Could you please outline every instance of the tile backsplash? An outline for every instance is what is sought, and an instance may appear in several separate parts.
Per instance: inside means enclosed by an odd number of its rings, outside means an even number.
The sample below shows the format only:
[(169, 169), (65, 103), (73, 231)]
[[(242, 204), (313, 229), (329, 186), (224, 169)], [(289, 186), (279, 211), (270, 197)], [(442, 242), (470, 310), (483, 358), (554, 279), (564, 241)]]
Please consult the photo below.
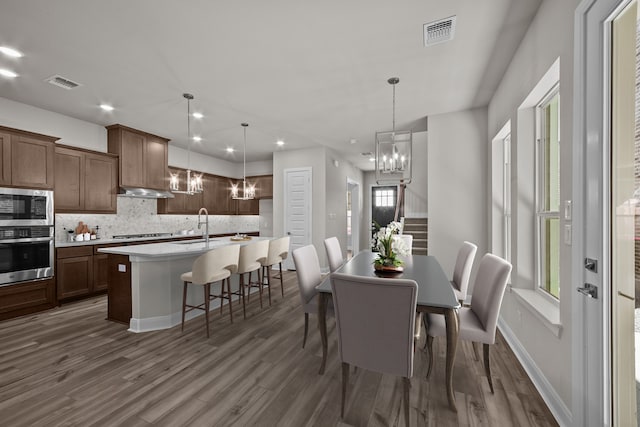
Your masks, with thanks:
[[(196, 230), (196, 234), (200, 234), (200, 230), (197, 230), (197, 214), (191, 215), (157, 215), (157, 200), (126, 197), (118, 196), (117, 201), (117, 214), (55, 214), (55, 233), (56, 241), (66, 241), (67, 236), (65, 229), (75, 229), (80, 220), (91, 228), (98, 226), (102, 238), (112, 238), (112, 235), (154, 233), (175, 233), (181, 230)], [(214, 234), (260, 231), (260, 216), (254, 215), (209, 215), (209, 233)]]

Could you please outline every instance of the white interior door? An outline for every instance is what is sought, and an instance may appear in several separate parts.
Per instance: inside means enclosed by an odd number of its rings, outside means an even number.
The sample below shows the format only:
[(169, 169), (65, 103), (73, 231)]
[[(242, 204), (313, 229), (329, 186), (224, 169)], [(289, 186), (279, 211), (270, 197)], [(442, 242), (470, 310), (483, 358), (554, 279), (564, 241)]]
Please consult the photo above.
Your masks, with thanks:
[[(285, 234), (290, 236), (290, 248), (289, 253), (291, 253), (296, 249), (312, 243), (311, 227), (312, 225), (311, 192), (312, 186), (311, 187), (312, 168), (295, 168), (284, 170), (284, 183), (285, 187), (284, 192), (285, 197), (284, 204), (285, 221), (284, 226)], [(295, 267), (291, 255), (285, 260), (284, 269), (294, 269)]]

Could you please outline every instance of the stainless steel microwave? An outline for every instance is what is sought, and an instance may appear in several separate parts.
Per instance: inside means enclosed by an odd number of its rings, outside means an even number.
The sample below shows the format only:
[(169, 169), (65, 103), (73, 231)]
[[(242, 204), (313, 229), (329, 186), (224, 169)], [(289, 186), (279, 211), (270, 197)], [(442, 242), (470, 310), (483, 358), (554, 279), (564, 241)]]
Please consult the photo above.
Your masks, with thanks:
[(0, 188), (0, 226), (21, 226), (50, 225), (54, 225), (53, 191), (47, 190), (8, 188)]

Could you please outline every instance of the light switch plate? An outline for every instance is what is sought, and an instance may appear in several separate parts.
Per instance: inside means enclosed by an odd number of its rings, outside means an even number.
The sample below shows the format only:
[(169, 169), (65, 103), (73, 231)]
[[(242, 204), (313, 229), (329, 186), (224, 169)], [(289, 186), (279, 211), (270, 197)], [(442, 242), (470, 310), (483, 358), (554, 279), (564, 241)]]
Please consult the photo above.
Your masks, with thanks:
[(565, 201), (564, 218), (566, 220), (571, 220), (572, 218), (572, 202), (571, 200), (567, 200)]
[(118, 264), (118, 271), (121, 272), (126, 272), (126, 265), (122, 264)]

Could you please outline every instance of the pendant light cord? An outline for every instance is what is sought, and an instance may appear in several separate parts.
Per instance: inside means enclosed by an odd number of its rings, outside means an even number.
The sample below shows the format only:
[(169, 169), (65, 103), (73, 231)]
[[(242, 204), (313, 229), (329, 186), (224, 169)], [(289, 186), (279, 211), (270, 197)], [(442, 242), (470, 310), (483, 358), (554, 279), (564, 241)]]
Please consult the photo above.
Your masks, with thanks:
[(392, 130), (395, 135), (395, 86), (397, 85), (393, 84), (392, 83), (393, 89), (393, 107)]

